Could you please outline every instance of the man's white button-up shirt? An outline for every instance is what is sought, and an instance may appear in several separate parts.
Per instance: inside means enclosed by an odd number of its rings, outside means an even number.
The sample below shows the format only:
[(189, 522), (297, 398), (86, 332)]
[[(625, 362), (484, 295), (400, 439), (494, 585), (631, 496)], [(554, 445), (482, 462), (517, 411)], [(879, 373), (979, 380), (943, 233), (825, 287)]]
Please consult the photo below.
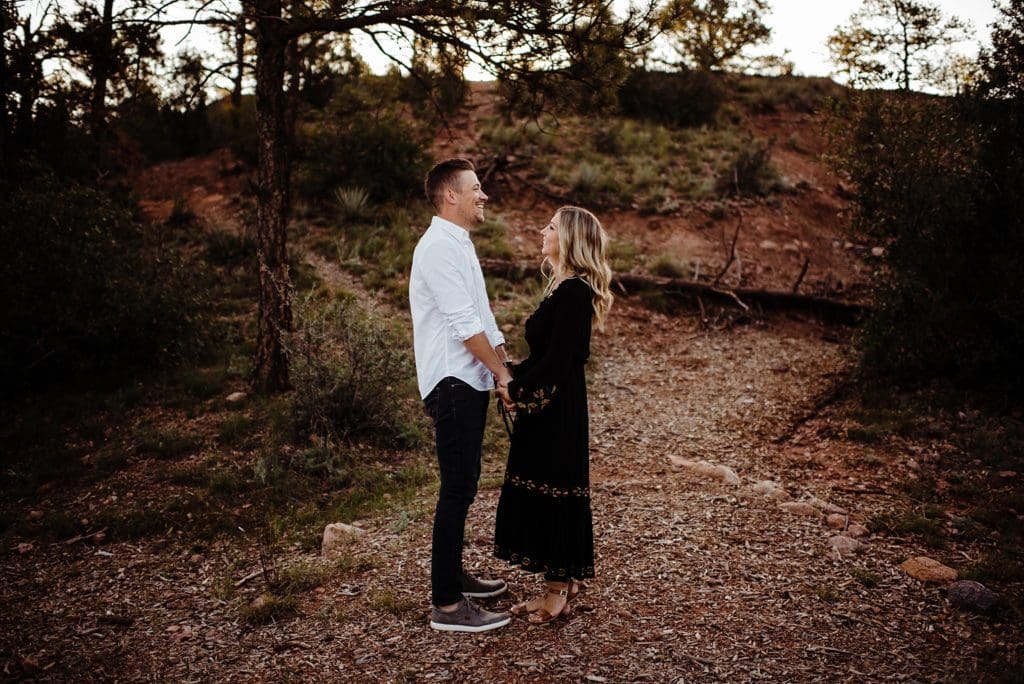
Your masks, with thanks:
[(414, 250), (409, 287), (410, 308), (412, 317), (416, 368), (421, 397), (425, 398), (443, 378), (451, 376), (461, 380), (478, 390), (489, 390), (494, 388), (492, 373), (464, 346), (464, 341), (483, 331), (493, 347), (505, 342), (491, 311), (481, 268), (469, 233), (460, 226), (435, 216)]

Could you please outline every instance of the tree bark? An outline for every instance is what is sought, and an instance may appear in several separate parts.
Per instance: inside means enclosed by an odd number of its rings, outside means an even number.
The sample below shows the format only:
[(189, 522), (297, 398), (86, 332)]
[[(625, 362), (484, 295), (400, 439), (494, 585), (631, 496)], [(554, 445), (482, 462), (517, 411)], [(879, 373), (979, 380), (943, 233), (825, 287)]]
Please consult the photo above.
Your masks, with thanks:
[(254, 390), (264, 393), (277, 393), (289, 388), (289, 361), (286, 339), (292, 329), (291, 288), (287, 258), (286, 235), (290, 206), (288, 133), (286, 129), (284, 84), (286, 51), (288, 40), (281, 31), (281, 0), (258, 0), (256, 16), (256, 100), (259, 153), (257, 181), (257, 245), (259, 276), (259, 306), (256, 355), (252, 379)]
[(8, 137), (11, 132), (8, 113), (9, 100), (11, 93), (7, 65), (7, 42), (5, 37), (8, 31), (12, 29), (17, 15), (13, 3), (9, 0), (0, 0), (3, 4), (0, 8), (0, 172), (5, 171), (2, 167), (6, 165), (8, 154)]
[(106, 123), (106, 97), (108, 81), (110, 76), (113, 46), (113, 25), (112, 18), (113, 0), (104, 0), (103, 13), (97, 51), (94, 56), (93, 69), (93, 87), (91, 109), (91, 129), (93, 134), (98, 136), (104, 130)]
[(232, 105), (231, 118), (232, 129), (237, 132), (240, 128), (242, 97), (242, 90), (244, 75), (245, 43), (246, 37), (245, 13), (243, 9), (239, 12), (235, 29), (235, 74), (233, 80), (233, 87), (231, 95), (231, 101)]

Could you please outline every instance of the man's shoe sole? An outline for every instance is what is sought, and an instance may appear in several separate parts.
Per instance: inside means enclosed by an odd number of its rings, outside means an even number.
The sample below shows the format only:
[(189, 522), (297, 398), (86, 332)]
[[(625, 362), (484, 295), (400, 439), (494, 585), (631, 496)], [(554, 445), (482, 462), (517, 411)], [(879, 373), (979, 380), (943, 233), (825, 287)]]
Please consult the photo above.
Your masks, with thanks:
[(496, 622), (478, 626), (460, 625), (434, 622), (432, 619), (429, 626), (435, 630), (441, 631), (477, 633), (491, 630), (506, 626), (510, 623), (512, 617), (508, 617)]
[(507, 584), (500, 588), (489, 592), (462, 592), (463, 596), (474, 598), (489, 598), (499, 596), (507, 591)]

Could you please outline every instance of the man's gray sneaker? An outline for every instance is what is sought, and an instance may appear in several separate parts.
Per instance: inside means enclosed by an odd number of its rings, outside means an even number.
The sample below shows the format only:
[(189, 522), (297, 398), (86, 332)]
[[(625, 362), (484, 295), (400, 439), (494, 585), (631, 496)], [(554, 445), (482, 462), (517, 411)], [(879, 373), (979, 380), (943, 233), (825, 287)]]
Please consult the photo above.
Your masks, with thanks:
[(497, 596), (503, 593), (507, 590), (507, 586), (504, 580), (483, 580), (466, 573), (460, 575), (461, 592), (464, 596), (476, 598), (489, 598)]
[(432, 607), (430, 625), (434, 630), (460, 632), (482, 632), (502, 627), (510, 623), (511, 617), (508, 613), (493, 613), (480, 608), (471, 603), (468, 599), (463, 598), (456, 609), (450, 613), (441, 612), (436, 606)]

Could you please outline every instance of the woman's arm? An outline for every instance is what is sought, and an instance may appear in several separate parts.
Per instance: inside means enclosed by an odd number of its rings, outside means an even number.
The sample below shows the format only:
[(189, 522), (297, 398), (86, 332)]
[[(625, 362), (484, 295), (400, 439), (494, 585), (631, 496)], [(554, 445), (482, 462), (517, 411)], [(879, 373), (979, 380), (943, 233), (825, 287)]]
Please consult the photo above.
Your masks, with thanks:
[(516, 408), (530, 413), (542, 410), (552, 399), (566, 379), (574, 363), (586, 357), (590, 334), (593, 309), (591, 290), (582, 280), (564, 281), (554, 293), (554, 309), (552, 313), (555, 322), (551, 339), (542, 356), (523, 373), (516, 376), (508, 386), (509, 395)]

